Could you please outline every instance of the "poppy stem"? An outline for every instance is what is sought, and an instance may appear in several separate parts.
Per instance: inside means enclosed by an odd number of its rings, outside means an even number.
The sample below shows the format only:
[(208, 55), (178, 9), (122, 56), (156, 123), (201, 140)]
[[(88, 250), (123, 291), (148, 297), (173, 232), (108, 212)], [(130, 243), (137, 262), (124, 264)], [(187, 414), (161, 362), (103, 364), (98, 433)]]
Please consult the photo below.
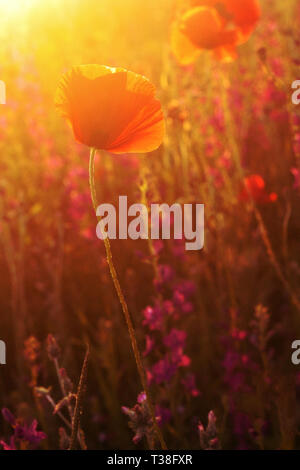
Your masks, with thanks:
[[(141, 354), (138, 347), (135, 330), (123, 292), (119, 282), (117, 274), (113, 261), (110, 243), (108, 237), (103, 237), (109, 269), (118, 298), (120, 302), (127, 326), (136, 363), (142, 386), (145, 392), (149, 409), (152, 419), (154, 428), (162, 448), (166, 451), (167, 447), (164, 438), (158, 424), (155, 413), (155, 410), (149, 388), (147, 382), (145, 370), (142, 360)], [(95, 169), (94, 161), (95, 159), (96, 149), (91, 148), (90, 152), (89, 173), (89, 180), (92, 200), (95, 211), (97, 211), (98, 204), (95, 186), (94, 167)]]

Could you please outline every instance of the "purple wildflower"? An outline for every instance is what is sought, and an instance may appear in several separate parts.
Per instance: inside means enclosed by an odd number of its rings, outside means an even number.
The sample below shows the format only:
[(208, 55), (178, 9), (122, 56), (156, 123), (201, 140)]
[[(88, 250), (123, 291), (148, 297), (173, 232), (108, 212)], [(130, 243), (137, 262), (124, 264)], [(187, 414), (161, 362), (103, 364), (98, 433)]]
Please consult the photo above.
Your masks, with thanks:
[(160, 360), (152, 366), (151, 371), (148, 371), (148, 378), (150, 382), (155, 382), (153, 383), (159, 384), (163, 382), (170, 382), (170, 381), (176, 372), (177, 368), (177, 365), (173, 362), (171, 361), (169, 357), (166, 357)]
[(147, 306), (143, 311), (144, 319), (143, 324), (148, 326), (150, 330), (160, 330), (162, 326), (163, 322), (164, 312), (162, 308), (158, 305), (154, 306), (155, 307)]
[(183, 349), (185, 345), (187, 335), (186, 332), (173, 328), (169, 334), (165, 337), (163, 341), (166, 346), (172, 351), (177, 350)]
[(6, 408), (2, 409), (2, 414), (4, 418), (12, 427), (14, 431), (14, 435), (10, 439), (10, 443), (8, 444), (3, 441), (0, 442), (4, 449), (5, 450), (12, 450), (16, 449), (18, 443), (18, 448), (23, 449), (35, 449), (39, 445), (42, 440), (46, 439), (46, 434), (41, 431), (37, 431), (37, 420), (33, 420), (31, 424), (26, 423), (21, 420), (15, 418), (13, 414)]
[(210, 411), (208, 415), (208, 423), (206, 429), (200, 421), (198, 428), (201, 449), (206, 450), (219, 450), (220, 446), (219, 440), (217, 436), (216, 417), (213, 411)]
[(146, 394), (143, 392), (139, 394), (137, 401), (138, 402), (133, 408), (129, 408), (124, 406), (121, 408), (124, 414), (126, 414), (129, 418), (129, 426), (135, 434), (133, 438), (134, 444), (138, 444), (144, 436), (151, 439), (153, 438), (154, 431), (153, 430), (153, 424), (149, 410), (147, 404), (146, 398)]

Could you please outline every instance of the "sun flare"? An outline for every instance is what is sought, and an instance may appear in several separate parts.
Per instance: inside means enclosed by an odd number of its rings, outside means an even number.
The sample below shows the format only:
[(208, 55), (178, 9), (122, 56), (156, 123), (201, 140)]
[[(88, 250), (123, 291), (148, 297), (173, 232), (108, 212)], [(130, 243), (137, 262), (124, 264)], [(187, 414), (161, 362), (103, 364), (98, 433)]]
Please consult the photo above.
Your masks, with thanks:
[(25, 11), (32, 7), (36, 2), (37, 4), (37, 0), (0, 0), (0, 10), (1, 14), (8, 15), (17, 15), (21, 14)]

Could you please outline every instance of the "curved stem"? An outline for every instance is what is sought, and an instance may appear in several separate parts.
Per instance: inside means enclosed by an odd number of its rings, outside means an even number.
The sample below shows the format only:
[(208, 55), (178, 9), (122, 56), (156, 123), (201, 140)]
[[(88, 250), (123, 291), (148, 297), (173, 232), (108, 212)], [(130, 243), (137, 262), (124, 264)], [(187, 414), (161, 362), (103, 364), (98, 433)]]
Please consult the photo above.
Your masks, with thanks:
[[(127, 326), (136, 363), (142, 386), (145, 392), (155, 431), (160, 442), (162, 449), (167, 449), (162, 433), (158, 425), (157, 420), (155, 415), (155, 411), (150, 392), (147, 382), (146, 375), (141, 356), (137, 343), (136, 335), (132, 321), (124, 295), (118, 279), (117, 273), (113, 261), (110, 243), (108, 237), (103, 237), (109, 269), (118, 298), (120, 302)], [(95, 211), (97, 210), (98, 204), (95, 186), (94, 169), (94, 162), (96, 151), (93, 147), (90, 152), (89, 173), (89, 178), (92, 200)]]

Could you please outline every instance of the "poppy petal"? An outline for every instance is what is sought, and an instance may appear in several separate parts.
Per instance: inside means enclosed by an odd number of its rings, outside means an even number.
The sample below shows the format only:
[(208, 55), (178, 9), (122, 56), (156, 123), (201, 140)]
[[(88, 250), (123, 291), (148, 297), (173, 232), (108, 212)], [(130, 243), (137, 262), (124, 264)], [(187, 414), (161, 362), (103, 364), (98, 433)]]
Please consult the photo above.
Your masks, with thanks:
[(243, 3), (239, 0), (223, 0), (224, 3), (229, 13), (232, 14), (233, 20), (239, 30), (239, 44), (243, 43), (247, 41), (254, 30), (261, 16), (261, 9), (258, 0), (243, 0)]
[(237, 59), (237, 50), (235, 44), (232, 45), (229, 45), (221, 47), (215, 49), (214, 52), (216, 59), (220, 61), (225, 63), (229, 63)]
[(223, 2), (227, 8), (230, 13), (232, 13), (234, 21), (236, 24), (242, 27), (252, 25), (257, 23), (261, 16), (261, 11), (260, 6), (258, 0), (223, 0)]
[(179, 23), (175, 21), (171, 28), (171, 48), (174, 55), (178, 61), (182, 66), (193, 64), (197, 59), (201, 51), (188, 39), (188, 37), (181, 32)]
[(161, 144), (164, 133), (164, 120), (160, 103), (155, 97), (155, 87), (144, 77), (120, 68), (113, 68), (97, 65), (87, 65), (74, 68), (63, 77), (56, 96), (56, 105), (72, 125), (75, 136), (79, 142), (98, 149), (104, 149), (121, 153), (129, 151), (136, 152), (147, 152), (155, 149)]
[(222, 31), (223, 23), (215, 9), (206, 7), (198, 7), (190, 10), (185, 13), (182, 18), (180, 28), (183, 34), (185, 34), (195, 46), (201, 49), (212, 49), (219, 45), (219, 35)]
[(238, 44), (241, 44), (247, 41), (254, 30), (261, 16), (261, 9), (258, 0), (190, 0), (191, 6), (201, 6), (214, 7), (223, 19), (229, 24), (234, 23), (237, 28), (238, 36)]

